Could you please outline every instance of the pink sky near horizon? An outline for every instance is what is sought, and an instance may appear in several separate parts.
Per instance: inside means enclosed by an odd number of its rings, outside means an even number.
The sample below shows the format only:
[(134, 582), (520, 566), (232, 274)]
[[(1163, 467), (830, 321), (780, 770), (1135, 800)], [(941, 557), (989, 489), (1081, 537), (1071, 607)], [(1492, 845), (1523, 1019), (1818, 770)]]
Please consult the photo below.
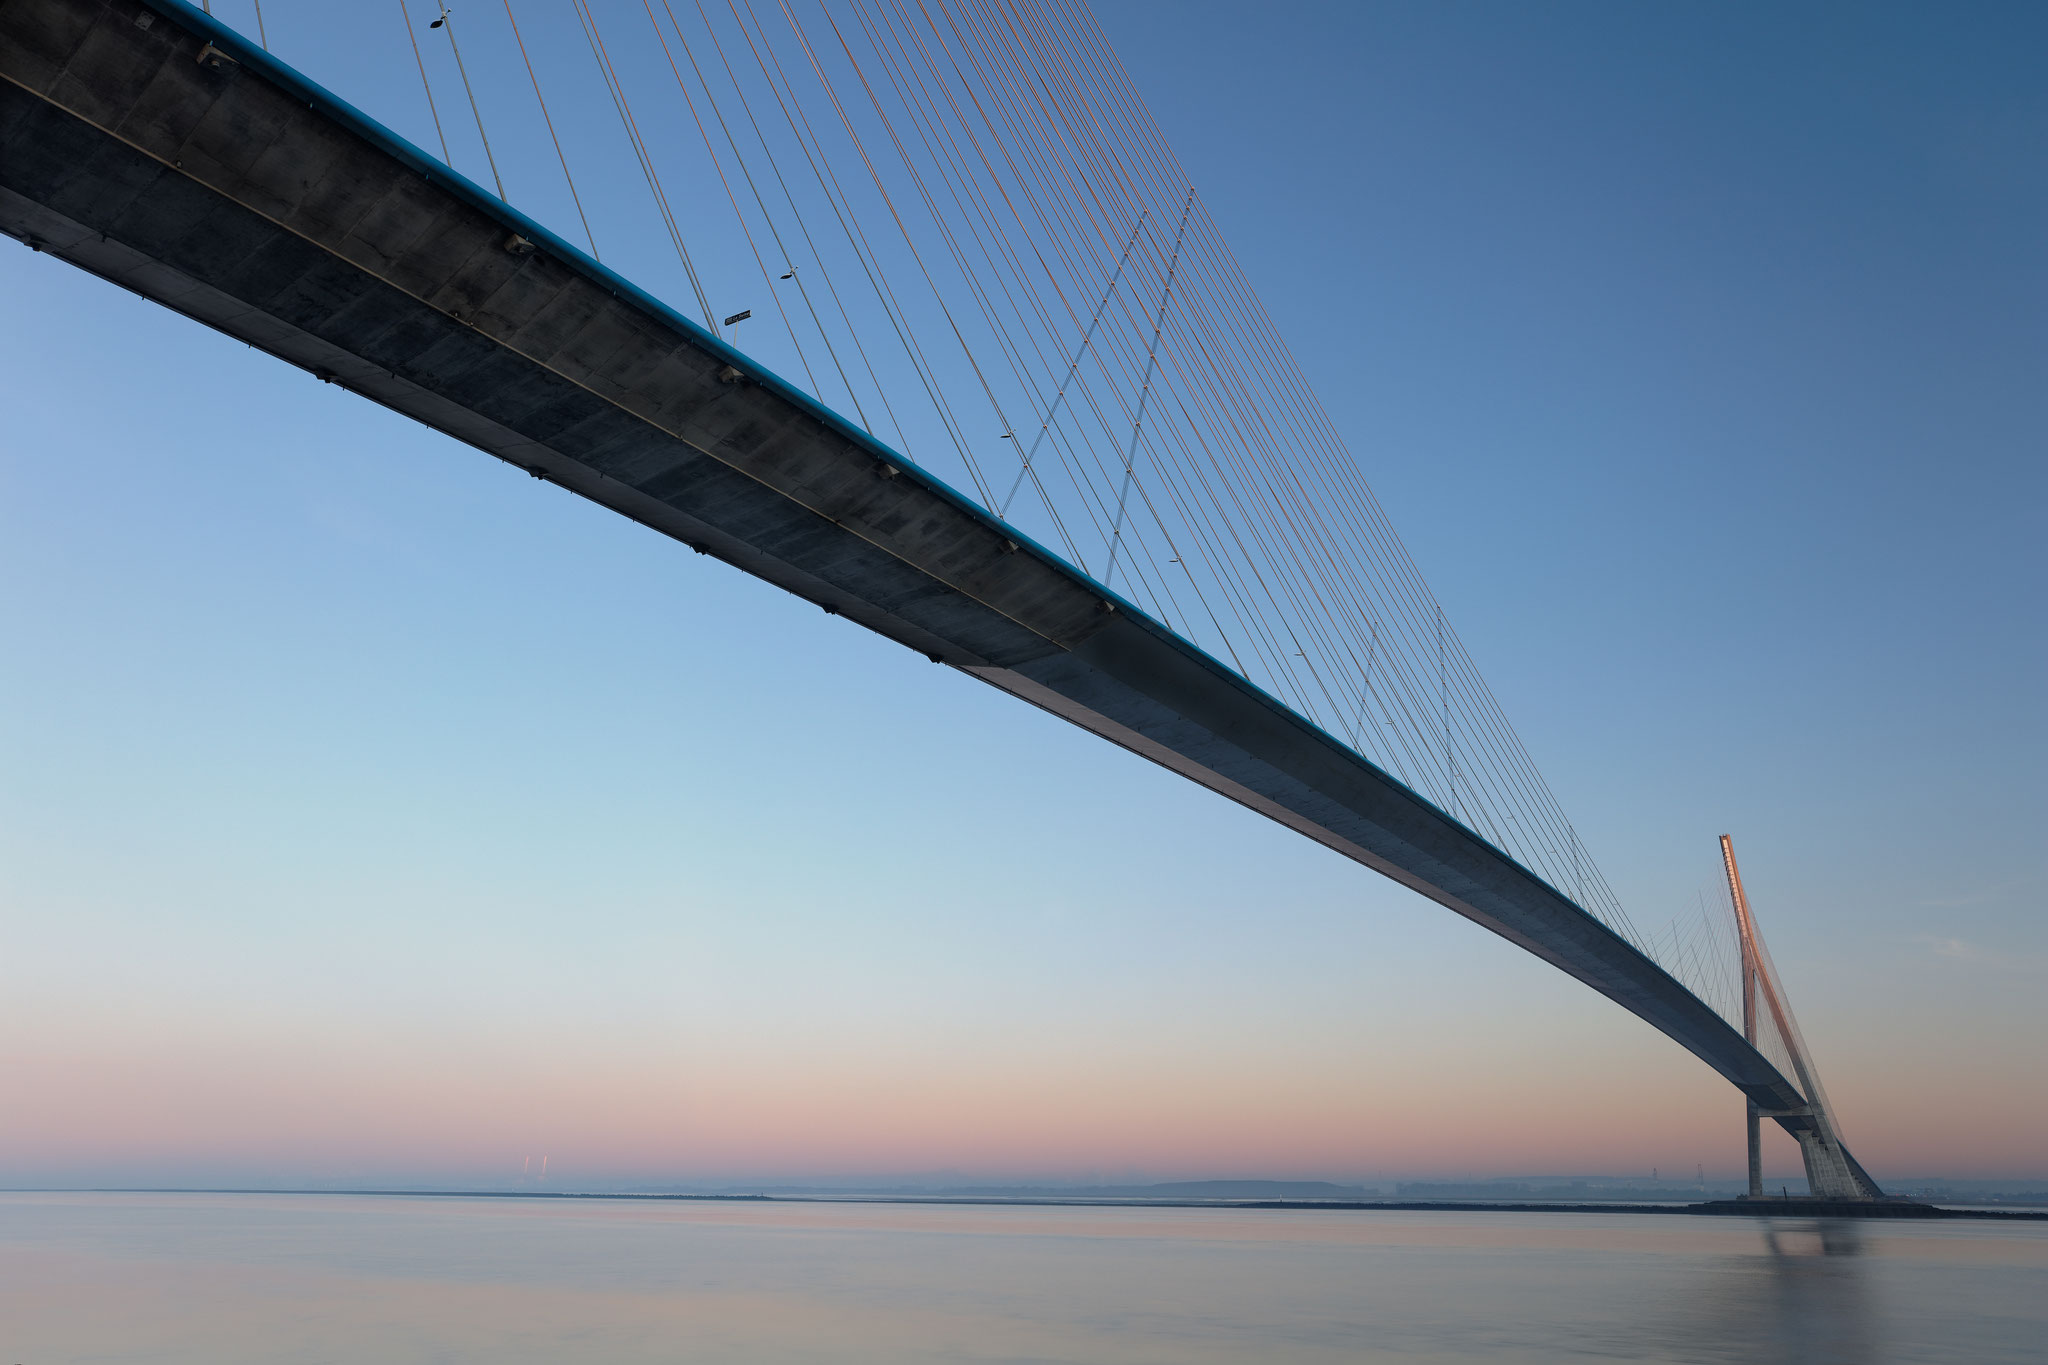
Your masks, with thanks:
[[(282, 1183), (429, 1179), (497, 1186), (547, 1156), (554, 1189), (622, 1179), (683, 1182), (844, 1180), (954, 1173), (966, 1180), (1277, 1178), (1377, 1180), (1572, 1173), (1737, 1176), (1742, 1112), (1737, 1093), (1647, 1027), (1589, 996), (1554, 1009), (1519, 1038), (1459, 1036), (1394, 1053), (1326, 1039), (1312, 1053), (1224, 1047), (1214, 1031), (1191, 1027), (1186, 1042), (1110, 1039), (1111, 1017), (1087, 1021), (1106, 1032), (1091, 1048), (1061, 1038), (976, 1053), (976, 1029), (956, 1045), (896, 1029), (751, 1046), (725, 1039), (723, 1055), (590, 1029), (522, 1044), (461, 1029), (437, 1038), (329, 1014), (285, 1020), (215, 1014), (205, 1023), (139, 1009), (118, 1030), (66, 1017), (57, 1001), (41, 1002), (35, 1029), (15, 1009), (0, 1008), (10, 1039), (0, 1049), (11, 1119), (0, 1132), (0, 1183)], [(1979, 1076), (1945, 1076), (1908, 1058), (1881, 1077), (1853, 1064), (1826, 1073), (1852, 1142), (1878, 1176), (2044, 1177), (2041, 1093), (1987, 1094)], [(1771, 1127), (1769, 1169), (1797, 1172), (1796, 1148)], [(1982, 1063), (2021, 1075), (2028, 1059), (2016, 1055)]]

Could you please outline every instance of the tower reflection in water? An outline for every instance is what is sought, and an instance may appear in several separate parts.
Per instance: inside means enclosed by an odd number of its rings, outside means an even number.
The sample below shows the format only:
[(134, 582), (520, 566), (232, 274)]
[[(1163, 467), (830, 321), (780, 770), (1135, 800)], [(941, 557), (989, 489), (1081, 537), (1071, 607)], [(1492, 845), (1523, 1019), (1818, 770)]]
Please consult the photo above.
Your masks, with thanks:
[(1880, 1358), (1865, 1234), (1857, 1222), (1841, 1220), (1767, 1220), (1758, 1227), (1762, 1254), (1725, 1260), (1711, 1295), (1713, 1324), (1702, 1324), (1701, 1338), (1726, 1342), (1744, 1338), (1744, 1359), (1803, 1365), (1857, 1365)]

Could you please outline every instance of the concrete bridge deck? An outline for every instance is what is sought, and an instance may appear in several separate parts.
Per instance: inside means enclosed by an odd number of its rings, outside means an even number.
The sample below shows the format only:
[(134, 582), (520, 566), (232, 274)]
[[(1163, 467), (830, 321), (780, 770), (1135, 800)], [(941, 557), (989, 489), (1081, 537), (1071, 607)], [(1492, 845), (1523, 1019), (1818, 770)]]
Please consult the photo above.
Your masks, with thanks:
[(727, 562), (1168, 767), (1427, 896), (1565, 971), (1673, 1037), (1796, 1133), (1804, 1099), (1734, 1028), (1634, 947), (1474, 832), (1236, 674), (820, 404), (187, 5), (160, 0), (0, 0), (0, 230)]

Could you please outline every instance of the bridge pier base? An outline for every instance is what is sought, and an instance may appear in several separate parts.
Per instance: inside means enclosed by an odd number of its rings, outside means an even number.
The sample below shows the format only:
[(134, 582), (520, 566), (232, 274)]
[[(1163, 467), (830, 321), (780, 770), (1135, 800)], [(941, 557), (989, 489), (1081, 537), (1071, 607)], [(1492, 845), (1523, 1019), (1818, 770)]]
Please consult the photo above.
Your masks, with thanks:
[(1816, 1199), (1836, 1201), (1869, 1200), (1873, 1192), (1859, 1179), (1837, 1142), (1821, 1131), (1809, 1129), (1797, 1132), (1810, 1190)]

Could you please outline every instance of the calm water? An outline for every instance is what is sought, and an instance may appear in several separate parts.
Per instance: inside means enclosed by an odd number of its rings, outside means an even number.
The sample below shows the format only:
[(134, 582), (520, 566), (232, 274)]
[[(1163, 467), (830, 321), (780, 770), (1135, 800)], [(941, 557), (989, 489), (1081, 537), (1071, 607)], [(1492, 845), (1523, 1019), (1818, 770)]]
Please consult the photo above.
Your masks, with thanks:
[(619, 1203), (299, 1196), (0, 1195), (0, 1365), (93, 1362), (768, 1362), (1490, 1362), (2039, 1362), (2048, 1357), (2048, 1224), (1887, 1225), (1629, 1216)]

